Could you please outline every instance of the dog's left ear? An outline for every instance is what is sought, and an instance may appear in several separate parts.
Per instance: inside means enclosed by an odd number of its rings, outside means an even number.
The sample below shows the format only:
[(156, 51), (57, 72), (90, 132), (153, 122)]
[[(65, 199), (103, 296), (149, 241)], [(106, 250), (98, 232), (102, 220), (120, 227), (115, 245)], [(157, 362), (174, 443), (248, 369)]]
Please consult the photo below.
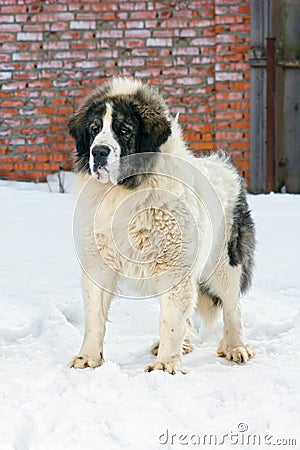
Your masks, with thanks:
[(146, 102), (144, 103), (140, 102), (135, 105), (135, 109), (140, 119), (139, 152), (153, 152), (158, 151), (160, 146), (167, 141), (168, 138), (171, 134), (171, 123), (164, 108), (160, 105), (150, 104)]

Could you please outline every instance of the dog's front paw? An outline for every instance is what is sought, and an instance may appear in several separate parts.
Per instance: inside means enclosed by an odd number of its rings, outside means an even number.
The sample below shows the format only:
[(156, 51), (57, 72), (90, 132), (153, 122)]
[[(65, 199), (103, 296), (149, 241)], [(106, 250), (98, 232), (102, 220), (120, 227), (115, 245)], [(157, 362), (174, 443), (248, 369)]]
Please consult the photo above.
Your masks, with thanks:
[(182, 366), (180, 358), (175, 356), (175, 357), (170, 358), (170, 361), (164, 361), (166, 362), (158, 361), (157, 361), (153, 363), (146, 366), (145, 369), (146, 372), (150, 372), (156, 370), (161, 370), (168, 373), (173, 375), (177, 372), (181, 372), (181, 373), (185, 374), (188, 372)]
[(222, 357), (226, 357), (227, 360), (231, 361), (231, 360), (235, 362), (240, 364), (245, 363), (254, 356), (254, 352), (250, 345), (243, 345), (235, 347), (228, 345), (222, 340), (218, 348), (217, 352), (218, 356)]
[(83, 369), (84, 368), (95, 368), (102, 365), (104, 361), (103, 358), (102, 354), (100, 352), (100, 355), (89, 356), (85, 354), (81, 354), (76, 356), (72, 359), (70, 363), (70, 367)]

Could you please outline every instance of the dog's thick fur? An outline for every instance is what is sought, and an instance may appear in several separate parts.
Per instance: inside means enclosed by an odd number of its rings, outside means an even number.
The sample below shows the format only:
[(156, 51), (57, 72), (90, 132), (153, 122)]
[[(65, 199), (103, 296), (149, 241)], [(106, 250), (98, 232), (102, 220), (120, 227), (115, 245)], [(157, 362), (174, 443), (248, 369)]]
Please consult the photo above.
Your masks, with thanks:
[(254, 226), (247, 204), (243, 182), (225, 154), (215, 154), (205, 158), (196, 158), (188, 151), (176, 119), (171, 116), (161, 95), (152, 86), (133, 79), (116, 78), (99, 87), (82, 104), (69, 121), (69, 130), (76, 143), (75, 164), (80, 210), (78, 232), (76, 236), (82, 267), (82, 291), (85, 303), (86, 319), (84, 340), (80, 352), (70, 363), (74, 368), (97, 367), (103, 363), (103, 342), (108, 311), (118, 280), (123, 278), (144, 296), (160, 295), (161, 308), (160, 327), (160, 342), (152, 349), (158, 359), (146, 367), (147, 371), (162, 370), (172, 373), (183, 371), (181, 354), (192, 350), (189, 332), (192, 314), (195, 309), (207, 324), (211, 324), (221, 309), (223, 310), (224, 332), (217, 354), (239, 363), (247, 361), (254, 355), (244, 336), (239, 296), (249, 289), (251, 282), (255, 241)]

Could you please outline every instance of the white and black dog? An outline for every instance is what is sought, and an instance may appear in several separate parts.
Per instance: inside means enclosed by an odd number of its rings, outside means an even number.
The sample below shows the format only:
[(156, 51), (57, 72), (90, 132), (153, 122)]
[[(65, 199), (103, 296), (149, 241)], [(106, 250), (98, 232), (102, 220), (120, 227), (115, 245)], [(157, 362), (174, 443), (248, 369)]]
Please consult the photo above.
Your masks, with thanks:
[(160, 341), (151, 349), (158, 359), (146, 367), (146, 371), (163, 370), (173, 374), (177, 371), (185, 372), (180, 356), (192, 350), (190, 335), (192, 316), (195, 309), (207, 324), (212, 323), (222, 308), (224, 323), (224, 334), (217, 351), (218, 355), (238, 363), (245, 363), (254, 355), (244, 335), (240, 302), (240, 295), (247, 291), (251, 283), (255, 242), (254, 224), (247, 205), (244, 184), (227, 156), (223, 152), (204, 158), (195, 158), (187, 148), (177, 121), (170, 114), (162, 97), (155, 88), (136, 79), (115, 78), (102, 85), (89, 95), (69, 120), (69, 130), (76, 143), (75, 164), (78, 204), (75, 215), (75, 241), (82, 267), (82, 288), (86, 315), (84, 339), (79, 354), (70, 362), (74, 368), (97, 367), (103, 363), (103, 343), (108, 312), (118, 281), (123, 279), (142, 296), (160, 296)]

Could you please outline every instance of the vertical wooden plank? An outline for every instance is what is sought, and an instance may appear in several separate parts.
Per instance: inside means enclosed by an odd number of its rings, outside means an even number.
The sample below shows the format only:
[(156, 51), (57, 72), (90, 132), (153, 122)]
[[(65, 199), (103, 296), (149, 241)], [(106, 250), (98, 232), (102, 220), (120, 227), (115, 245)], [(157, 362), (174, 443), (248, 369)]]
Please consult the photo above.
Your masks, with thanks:
[(250, 0), (251, 16), (251, 31), (250, 35), (251, 43), (251, 48), (249, 58), (251, 69), (250, 93), (251, 97), (250, 116), (250, 192), (255, 193), (266, 192), (266, 52), (265, 50), (266, 38), (269, 34), (270, 26), (270, 0)]
[(283, 94), (284, 148), (285, 153), (284, 180), (287, 192), (294, 193), (300, 193), (300, 38), (300, 0), (284, 0), (284, 19), (283, 24), (284, 28), (283, 35), (283, 73), (284, 75)]
[(276, 38), (270, 37), (267, 40), (267, 143), (266, 154), (267, 164), (266, 169), (267, 177), (267, 185), (266, 189), (268, 193), (275, 190), (275, 52)]

